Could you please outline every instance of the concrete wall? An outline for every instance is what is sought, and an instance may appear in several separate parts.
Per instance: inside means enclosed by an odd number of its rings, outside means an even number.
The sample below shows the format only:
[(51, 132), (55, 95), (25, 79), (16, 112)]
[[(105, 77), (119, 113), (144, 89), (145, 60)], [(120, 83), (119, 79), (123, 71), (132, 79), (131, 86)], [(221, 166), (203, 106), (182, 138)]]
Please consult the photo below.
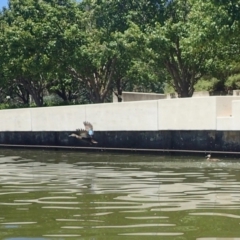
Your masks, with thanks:
[(218, 97), (217, 100), (218, 113), (217, 118), (217, 130), (228, 130), (232, 131), (236, 130), (240, 130), (240, 101), (239, 97), (234, 96), (232, 97)]
[(233, 95), (236, 96), (240, 96), (240, 90), (233, 90)]
[(203, 97), (210, 96), (209, 91), (196, 91), (194, 92), (192, 97)]
[(232, 106), (232, 129), (230, 130), (239, 129), (240, 129), (240, 101), (233, 101)]
[(82, 123), (86, 120), (85, 116), (86, 110), (86, 106), (84, 105), (82, 106), (68, 106), (54, 107), (34, 108), (28, 109), (31, 113), (32, 118), (32, 122), (31, 127), (32, 131), (61, 131), (74, 130), (78, 128), (83, 128), (83, 124)]
[(23, 109), (5, 110), (0, 110), (0, 131), (19, 131), (17, 130), (26, 131), (31, 131), (31, 120), (32, 122), (31, 112), (29, 108), (25, 108), (27, 109)]
[(233, 117), (217, 117), (217, 130), (229, 130), (231, 131), (233, 127)]
[[(154, 131), (158, 130), (158, 115), (157, 110), (158, 112), (157, 104), (158, 106), (158, 101), (143, 101), (139, 102), (125, 102), (119, 103), (99, 104), (85, 105), (86, 112), (85, 119), (91, 122), (94, 126), (94, 128), (100, 131), (135, 131), (154, 130)], [(80, 126), (82, 124), (79, 122)]]
[(158, 120), (159, 124), (158, 126), (160, 130), (211, 130), (216, 129), (216, 97), (204, 97), (206, 98), (201, 97), (202, 98), (185, 98), (173, 99), (158, 101)]
[(162, 101), (158, 101), (158, 129), (161, 130), (232, 130), (240, 130), (240, 97), (236, 96), (217, 96), (213, 97), (198, 97), (192, 98), (170, 99)]
[[(164, 94), (150, 93), (132, 92), (122, 92), (122, 102), (140, 101), (152, 100), (165, 99), (167, 96)], [(118, 100), (115, 94), (113, 92), (113, 102), (118, 102)]]
[(216, 116), (219, 117), (228, 117), (232, 116), (232, 105), (234, 100), (240, 100), (240, 96), (217, 96), (219, 97), (214, 97), (216, 100)]
[(96, 131), (142, 131), (187, 130), (227, 130), (231, 131), (240, 130), (240, 97), (223, 96), (208, 97), (173, 99), (169, 99), (135, 102), (110, 103), (104, 104), (77, 105), (71, 106), (36, 108), (17, 109), (7, 110), (0, 110), (0, 131), (73, 131), (77, 128), (83, 128), (83, 121), (89, 121), (93, 124)]

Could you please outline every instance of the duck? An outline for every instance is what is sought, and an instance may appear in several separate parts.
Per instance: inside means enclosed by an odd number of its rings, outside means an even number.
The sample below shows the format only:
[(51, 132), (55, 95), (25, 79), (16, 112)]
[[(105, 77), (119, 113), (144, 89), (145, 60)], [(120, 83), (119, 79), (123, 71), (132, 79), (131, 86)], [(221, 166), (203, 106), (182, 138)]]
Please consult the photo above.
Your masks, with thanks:
[(90, 122), (84, 121), (83, 123), (85, 127), (85, 129), (76, 129), (76, 132), (69, 135), (69, 137), (74, 137), (78, 139), (82, 140), (91, 144), (97, 144), (98, 142), (93, 139), (93, 137), (94, 133), (92, 124)]
[(206, 156), (207, 160), (208, 161), (215, 162), (219, 162), (220, 160), (221, 159), (211, 158), (211, 154), (209, 154)]

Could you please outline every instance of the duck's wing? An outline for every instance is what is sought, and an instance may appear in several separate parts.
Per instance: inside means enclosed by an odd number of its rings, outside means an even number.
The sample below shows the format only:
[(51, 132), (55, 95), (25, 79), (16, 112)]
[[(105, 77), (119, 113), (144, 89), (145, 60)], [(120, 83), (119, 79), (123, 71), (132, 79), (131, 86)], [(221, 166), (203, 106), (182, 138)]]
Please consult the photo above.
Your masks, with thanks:
[(91, 123), (85, 121), (84, 123), (83, 121), (84, 127), (85, 125), (85, 129), (88, 133), (89, 130), (93, 131), (93, 127)]
[(76, 134), (80, 136), (81, 137), (88, 138), (89, 136), (87, 131), (82, 129), (76, 129)]

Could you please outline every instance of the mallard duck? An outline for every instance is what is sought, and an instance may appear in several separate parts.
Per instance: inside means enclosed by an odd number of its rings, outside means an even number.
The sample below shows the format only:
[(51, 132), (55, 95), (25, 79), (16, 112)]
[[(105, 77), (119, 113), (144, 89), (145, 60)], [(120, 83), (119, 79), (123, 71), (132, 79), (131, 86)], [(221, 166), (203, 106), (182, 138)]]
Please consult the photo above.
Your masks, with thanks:
[(83, 121), (84, 127), (85, 125), (85, 130), (81, 129), (76, 129), (76, 133), (73, 133), (68, 136), (70, 137), (74, 137), (78, 139), (80, 139), (91, 144), (91, 143), (95, 144), (99, 143), (93, 139), (94, 131), (93, 132), (93, 127), (91, 123), (85, 121), (84, 123)]
[(211, 159), (211, 154), (209, 154), (206, 156), (207, 160), (207, 161), (216, 162), (220, 161), (220, 159), (212, 158)]

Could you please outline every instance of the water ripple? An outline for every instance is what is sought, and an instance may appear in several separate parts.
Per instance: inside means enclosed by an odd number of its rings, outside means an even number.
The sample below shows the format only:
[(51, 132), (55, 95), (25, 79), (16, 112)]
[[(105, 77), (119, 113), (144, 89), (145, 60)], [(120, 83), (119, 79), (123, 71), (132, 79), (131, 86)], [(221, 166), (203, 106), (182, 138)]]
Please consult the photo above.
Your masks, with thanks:
[[(187, 239), (212, 240), (217, 238), (206, 238), (206, 236), (225, 236), (230, 239), (235, 234), (236, 240), (240, 233), (234, 229), (239, 229), (240, 207), (240, 163), (236, 161), (217, 163), (210, 163), (197, 159), (192, 160), (167, 158), (163, 156), (153, 157), (149, 156), (121, 155), (116, 156), (100, 154), (49, 152), (27, 152), (0, 157), (0, 226), (5, 230), (0, 232), (0, 239), (17, 239), (28, 234), (24, 239), (68, 239), (93, 239), (97, 236), (104, 236), (106, 240), (115, 240), (122, 236), (137, 237), (166, 236), (166, 239)], [(214, 218), (214, 222), (210, 219)]]

